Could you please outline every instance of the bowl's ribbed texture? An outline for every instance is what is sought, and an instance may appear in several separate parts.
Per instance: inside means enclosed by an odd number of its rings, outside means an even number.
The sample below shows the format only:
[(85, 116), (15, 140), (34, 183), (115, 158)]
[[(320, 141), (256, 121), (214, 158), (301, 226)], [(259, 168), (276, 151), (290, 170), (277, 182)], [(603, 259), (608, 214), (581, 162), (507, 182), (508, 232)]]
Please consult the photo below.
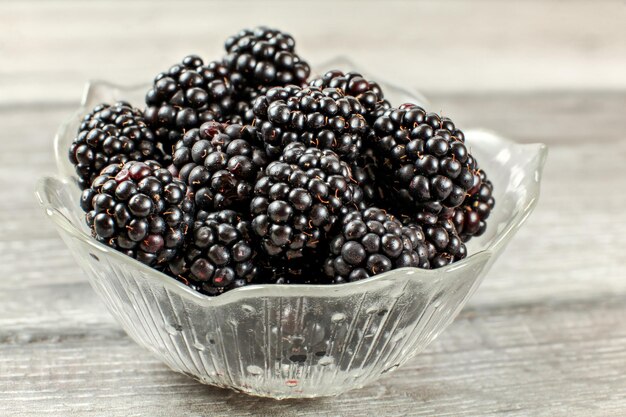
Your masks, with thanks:
[(66, 242), (89, 275), (95, 289), (124, 328), (139, 344), (146, 347), (176, 371), (182, 372), (209, 384), (233, 388), (253, 394), (280, 398), (291, 397), (333, 395), (365, 384), (394, 369), (425, 347), (453, 318), (481, 277), (486, 265), (487, 257), (466, 268), (461, 268), (420, 280), (412, 269), (398, 271), (388, 279), (378, 280), (375, 285), (345, 286), (318, 295), (312, 290), (299, 295), (299, 291), (264, 291), (264, 295), (251, 291), (242, 291), (223, 303), (215, 303), (176, 290), (153, 277), (150, 273), (96, 251), (78, 239), (67, 237)]
[[(79, 191), (72, 179), (73, 173), (65, 155), (81, 115), (97, 103), (121, 98), (140, 105), (143, 89), (125, 89), (102, 83), (92, 84), (77, 115), (60, 129), (56, 149), (61, 178), (45, 178), (40, 181), (37, 194), (43, 207), (57, 226), (64, 240), (111, 312), (135, 341), (151, 351), (171, 368), (206, 383), (273, 398), (308, 397), (335, 395), (363, 385), (396, 368), (420, 351), (449, 324), (471, 295), (490, 266), (531, 211), (538, 197), (541, 172), (546, 152), (544, 145), (519, 145), (482, 131), (466, 131), (467, 142), (494, 183), (497, 206), (490, 219), (488, 232), (468, 245), (472, 254), (468, 259), (438, 270), (430, 271), (408, 268), (392, 271), (367, 280), (334, 286), (311, 286), (262, 285), (241, 288), (213, 298), (196, 293), (174, 280), (97, 242), (89, 236), (78, 201)], [(406, 102), (406, 97), (389, 97), (394, 102)], [(402, 91), (391, 86), (385, 91)]]

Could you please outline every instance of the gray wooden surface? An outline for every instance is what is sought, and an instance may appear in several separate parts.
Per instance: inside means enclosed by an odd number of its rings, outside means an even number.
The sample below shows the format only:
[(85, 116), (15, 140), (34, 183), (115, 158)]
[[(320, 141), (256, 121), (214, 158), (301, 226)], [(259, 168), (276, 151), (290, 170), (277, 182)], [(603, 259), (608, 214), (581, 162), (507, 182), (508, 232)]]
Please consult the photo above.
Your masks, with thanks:
[[(626, 28), (623, 2), (534, 2), (514, 4), (498, 2), (400, 2), (240, 3), (138, 3), (28, 2), (0, 3), (0, 357), (0, 416), (57, 415), (61, 416), (282, 415), (403, 415), (626, 416), (626, 150)], [(37, 207), (32, 192), (36, 178), (55, 171), (50, 141), (58, 124), (75, 108), (86, 78), (104, 78), (123, 83), (146, 81), (157, 71), (191, 51), (216, 56), (223, 33), (262, 21), (288, 29), (300, 40), (301, 52), (316, 63), (343, 51), (381, 75), (426, 89), (434, 109), (453, 117), (461, 127), (487, 127), (522, 142), (543, 141), (551, 147), (540, 204), (457, 320), (425, 351), (396, 372), (363, 389), (330, 399), (275, 402), (204, 386), (171, 371), (133, 343), (104, 309), (54, 230)], [(295, 24), (293, 15), (305, 11), (308, 18)]]

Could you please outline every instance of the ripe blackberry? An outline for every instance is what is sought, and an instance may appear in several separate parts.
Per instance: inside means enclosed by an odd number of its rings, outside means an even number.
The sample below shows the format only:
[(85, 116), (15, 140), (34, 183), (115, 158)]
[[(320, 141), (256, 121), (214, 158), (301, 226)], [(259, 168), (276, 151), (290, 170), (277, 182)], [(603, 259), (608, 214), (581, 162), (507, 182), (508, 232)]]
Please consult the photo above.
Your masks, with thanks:
[(486, 221), (495, 205), (495, 200), (493, 196), (493, 184), (487, 177), (484, 171), (479, 170), (480, 184), (469, 191), (463, 205), (455, 209), (452, 220), (459, 235), (464, 242), (469, 241), (472, 237), (482, 235), (485, 231), (487, 227)]
[(229, 70), (220, 62), (214, 61), (205, 65), (201, 58), (193, 54), (184, 58), (181, 63), (173, 66), (167, 71), (159, 73), (155, 78), (153, 86), (147, 93), (145, 99), (147, 107), (145, 111), (146, 120), (153, 129), (158, 139), (167, 146), (174, 145), (182, 136), (185, 131), (199, 126), (203, 123), (210, 120), (226, 121), (231, 117), (234, 104), (233, 95), (234, 91), (231, 83)]
[(385, 110), (389, 109), (390, 105), (388, 101), (384, 99), (384, 94), (378, 83), (366, 80), (362, 75), (356, 72), (351, 72), (345, 73), (339, 70), (332, 70), (327, 72), (322, 76), (310, 81), (308, 85), (322, 89), (329, 88), (339, 88), (347, 95), (355, 97), (361, 104), (365, 110), (367, 119), (373, 121)]
[(343, 218), (341, 225), (341, 230), (330, 240), (330, 254), (323, 266), (324, 273), (336, 283), (350, 282), (367, 278), (396, 268), (407, 267), (416, 267), (429, 268), (428, 253), (424, 235), (419, 229), (411, 227), (404, 227), (401, 222), (381, 209), (373, 207), (362, 211), (353, 211)]
[(193, 218), (193, 202), (187, 198), (187, 190), (185, 184), (173, 177), (169, 171), (153, 161), (140, 162), (132, 161), (123, 165), (119, 164), (111, 165), (102, 170), (99, 176), (95, 178), (91, 186), (83, 191), (81, 199), (81, 206), (86, 213), (86, 221), (96, 239), (148, 265), (155, 266), (164, 265), (178, 255), (182, 248), (187, 230)]
[(141, 111), (124, 102), (120, 101), (113, 105), (105, 104), (100, 104), (84, 117), (79, 127), (78, 132), (69, 149), (69, 159), (75, 167), (81, 189), (87, 188), (102, 169), (111, 164), (125, 163), (131, 160), (162, 160), (165, 152), (155, 143), (155, 135), (147, 126)]
[(290, 143), (297, 142), (303, 143), (308, 147), (332, 150), (343, 159), (351, 161), (358, 157), (362, 144), (362, 140), (368, 128), (364, 115), (364, 109), (357, 99), (351, 96), (345, 96), (342, 90), (330, 88), (322, 90), (315, 87), (302, 88), (295, 86), (273, 88), (255, 100), (253, 110), (255, 117), (254, 123), (258, 130), (259, 137), (264, 141), (268, 155), (275, 157), (279, 155), (284, 147)]
[[(421, 225), (423, 232), (425, 236), (428, 255), (428, 260), (432, 269), (439, 268), (465, 258), (467, 255), (467, 249), (454, 226), (450, 220), (437, 220), (431, 219)], [(416, 229), (421, 227), (414, 223), (406, 227)]]
[(438, 214), (445, 209), (452, 209), (462, 204), (468, 191), (474, 187), (479, 181), (476, 162), (465, 146), (463, 132), (457, 129), (451, 120), (440, 116), (435, 113), (427, 113), (419, 106), (408, 104), (396, 109), (391, 109), (375, 121), (370, 139), (380, 153), (383, 159), (382, 169), (385, 174), (384, 182), (391, 198), (408, 212), (419, 212), (424, 210)]
[(327, 182), (310, 173), (304, 171), (294, 165), (279, 161), (269, 163), (264, 174), (256, 183), (250, 208), (253, 230), (261, 239), (261, 247), (268, 256), (288, 261), (318, 253), (323, 248), (326, 235), (336, 220), (337, 216), (343, 209), (340, 198), (335, 197), (334, 182)]
[(310, 66), (295, 53), (295, 42), (291, 35), (278, 30), (265, 27), (258, 27), (251, 30), (245, 29), (227, 39), (225, 43), (225, 47), (227, 54), (224, 59), (224, 63), (232, 73), (231, 78), (237, 92), (243, 91), (247, 86), (252, 88), (291, 85), (304, 85), (310, 73)]
[(340, 160), (337, 154), (327, 149), (322, 150), (306, 146), (302, 143), (294, 142), (286, 146), (279, 160), (296, 166), (305, 172), (308, 176), (322, 180), (328, 184), (331, 192), (328, 198), (328, 204), (333, 213), (346, 213), (352, 210), (364, 208), (363, 203), (364, 193), (353, 177), (351, 167), (345, 162)]
[(222, 210), (210, 213), (201, 210), (196, 217), (184, 255), (177, 258), (169, 264), (169, 273), (193, 288), (207, 295), (217, 295), (229, 290), (247, 285), (253, 281), (258, 274), (259, 269), (255, 264), (256, 252), (250, 222), (243, 220), (241, 215), (232, 210)]
[(249, 206), (255, 181), (268, 162), (264, 151), (252, 144), (256, 139), (256, 132), (253, 127), (236, 124), (223, 124), (212, 121), (203, 124), (198, 128), (189, 130), (176, 145), (173, 156), (173, 164), (180, 178), (185, 181), (194, 195), (197, 209), (207, 210), (227, 208), (240, 208)]

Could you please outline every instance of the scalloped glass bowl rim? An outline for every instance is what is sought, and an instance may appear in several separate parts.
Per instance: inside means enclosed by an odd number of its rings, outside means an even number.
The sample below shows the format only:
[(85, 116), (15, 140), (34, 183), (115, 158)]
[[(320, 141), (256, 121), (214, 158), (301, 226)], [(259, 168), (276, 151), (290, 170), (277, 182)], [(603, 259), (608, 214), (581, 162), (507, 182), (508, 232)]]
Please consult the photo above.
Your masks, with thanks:
[[(400, 272), (411, 271), (415, 274), (425, 277), (439, 275), (461, 268), (470, 263), (484, 261), (499, 253), (502, 246), (508, 242), (508, 238), (523, 223), (533, 210), (538, 200), (539, 192), (533, 195), (528, 204), (511, 219), (504, 230), (494, 237), (486, 248), (473, 253), (464, 259), (444, 267), (432, 270), (417, 268), (401, 268), (386, 272), (367, 279), (347, 283), (330, 285), (312, 284), (256, 284), (231, 290), (217, 296), (208, 296), (195, 291), (169, 276), (140, 262), (110, 248), (94, 239), (79, 229), (62, 213), (50, 204), (44, 196), (50, 181), (56, 181), (68, 186), (69, 180), (60, 176), (46, 176), (39, 180), (35, 192), (40, 204), (55, 223), (70, 234), (100, 251), (117, 258), (120, 262), (133, 263), (134, 267), (157, 279), (163, 284), (204, 302), (214, 305), (236, 300), (244, 295), (261, 297), (268, 296), (276, 296), (297, 291), (298, 295), (324, 297), (340, 296), (344, 289), (375, 285), (378, 282), (385, 281)], [(54, 145), (57, 167), (62, 175), (71, 175), (65, 162), (66, 152), (61, 145), (62, 138), (72, 121), (85, 114), (89, 93), (95, 87), (102, 87), (123, 91), (132, 91), (140, 88), (145, 89), (146, 85), (124, 86), (105, 81), (94, 80), (86, 84), (80, 107), (58, 129), (54, 139)], [(520, 144), (484, 129), (464, 129), (467, 139), (474, 134), (489, 135), (492, 139), (510, 146), (534, 148), (539, 159), (537, 167), (540, 177), (547, 153), (547, 147), (542, 143)], [(399, 90), (403, 90), (399, 87), (386, 83)], [(420, 95), (410, 92), (420, 99)], [(541, 182), (539, 177), (536, 182)]]

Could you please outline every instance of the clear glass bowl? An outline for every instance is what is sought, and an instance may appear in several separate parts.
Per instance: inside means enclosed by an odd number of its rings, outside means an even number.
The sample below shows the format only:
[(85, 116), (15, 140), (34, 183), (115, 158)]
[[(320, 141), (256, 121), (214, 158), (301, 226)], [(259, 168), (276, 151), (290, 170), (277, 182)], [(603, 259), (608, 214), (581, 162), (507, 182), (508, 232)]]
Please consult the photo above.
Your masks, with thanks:
[[(233, 389), (250, 394), (280, 399), (337, 395), (365, 385), (394, 370), (426, 347), (455, 317), (475, 290), (492, 264), (534, 208), (538, 198), (542, 169), (547, 152), (543, 144), (520, 145), (485, 131), (466, 131), (466, 139), (473, 153), (494, 182), (497, 205), (490, 218), (487, 232), (469, 243), (470, 256), (465, 260), (437, 270), (406, 268), (391, 271), (366, 280), (331, 286), (299, 285), (258, 285), (240, 288), (215, 297), (209, 297), (195, 292), (173, 279), (97, 242), (90, 235), (78, 203), (80, 194), (73, 169), (67, 158), (67, 151), (82, 116), (98, 103), (122, 99), (141, 106), (147, 87), (125, 88), (102, 82), (89, 83), (81, 106), (74, 116), (60, 127), (55, 142), (59, 176), (41, 178), (36, 191), (40, 203), (111, 313), (136, 342), (150, 351), (171, 368), (207, 384)], [(424, 103), (421, 97), (394, 86), (383, 84), (389, 99), (397, 104), (409, 101)], [(334, 67), (346, 68), (349, 64), (334, 61)]]

